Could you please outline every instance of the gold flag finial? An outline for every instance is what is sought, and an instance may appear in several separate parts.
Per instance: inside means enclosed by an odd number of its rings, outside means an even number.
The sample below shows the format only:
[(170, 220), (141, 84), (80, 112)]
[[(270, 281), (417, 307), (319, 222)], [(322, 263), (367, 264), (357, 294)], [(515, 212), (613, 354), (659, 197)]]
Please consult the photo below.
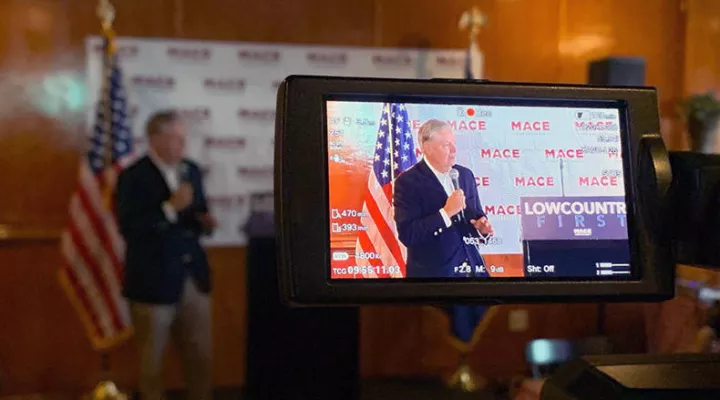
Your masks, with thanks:
[(97, 10), (96, 8), (97, 15), (101, 21), (103, 29), (107, 30), (111, 28), (114, 22), (115, 16), (115, 9), (109, 0), (99, 0)]
[(458, 28), (462, 30), (469, 30), (469, 36), (472, 41), (479, 32), (480, 28), (487, 23), (487, 17), (478, 7), (474, 7), (470, 10), (468, 10), (463, 13), (458, 24)]
[[(111, 103), (109, 96), (109, 84), (106, 83), (102, 93), (105, 98), (101, 101), (101, 105), (104, 109), (106, 139), (104, 149), (105, 167), (103, 172), (104, 178), (104, 184), (102, 196), (106, 211), (110, 211), (113, 209), (112, 198), (113, 192), (117, 177), (113, 167), (112, 122), (113, 121)], [(99, 0), (96, 10), (96, 13), (101, 22), (102, 30), (105, 41), (105, 64), (106, 74), (110, 64), (109, 58), (115, 54), (115, 34), (113, 29), (113, 25), (115, 17), (115, 9), (110, 0)]]
[(83, 396), (83, 400), (127, 400), (128, 396), (117, 388), (115, 384), (109, 381), (103, 381), (98, 384), (90, 394)]

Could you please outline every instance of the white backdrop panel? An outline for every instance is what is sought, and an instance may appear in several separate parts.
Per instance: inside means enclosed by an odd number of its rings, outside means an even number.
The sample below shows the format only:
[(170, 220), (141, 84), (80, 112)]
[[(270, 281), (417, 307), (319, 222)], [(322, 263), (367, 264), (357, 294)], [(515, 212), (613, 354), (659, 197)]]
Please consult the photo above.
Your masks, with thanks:
[[(424, 78), (435, 77), (458, 78), (464, 76), (465, 50), (421, 50), (200, 41), (168, 39), (118, 38), (117, 43), (127, 91), (137, 154), (145, 153), (144, 126), (149, 115), (161, 109), (176, 108), (189, 120), (189, 156), (203, 167), (206, 173), (205, 186), (210, 205), (219, 222), (219, 228), (206, 244), (210, 246), (241, 246), (246, 244), (245, 226), (254, 206), (268, 206), (272, 197), (273, 140), (276, 93), (278, 84), (286, 76), (295, 74), (407, 78)], [(92, 126), (101, 83), (102, 43), (100, 37), (89, 37), (86, 42), (87, 66), (88, 126)]]

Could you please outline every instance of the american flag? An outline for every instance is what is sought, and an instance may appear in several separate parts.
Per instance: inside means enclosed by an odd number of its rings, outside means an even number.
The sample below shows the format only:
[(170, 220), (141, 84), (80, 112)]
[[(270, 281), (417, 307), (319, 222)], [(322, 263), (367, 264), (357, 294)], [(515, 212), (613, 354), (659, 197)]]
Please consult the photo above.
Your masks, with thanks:
[[(410, 127), (407, 109), (404, 104), (392, 103), (385, 103), (381, 114), (372, 161), (372, 166), (364, 196), (361, 224), (367, 229), (359, 232), (355, 252), (373, 252), (379, 254), (379, 258), (358, 259), (358, 266), (375, 266), (373, 273), (363, 275), (367, 277), (405, 277), (406, 248), (398, 241), (392, 206), (394, 179), (417, 162), (413, 137)], [(401, 274), (391, 274), (381, 269), (384, 267), (398, 266)]]
[(70, 200), (69, 209), (70, 222), (61, 236), (61, 251), (66, 262), (59, 272), (59, 278), (86, 329), (94, 349), (105, 349), (121, 343), (133, 334), (128, 306), (122, 295), (122, 279), (125, 245), (119, 231), (110, 201), (117, 175), (132, 158), (132, 136), (126, 112), (127, 101), (122, 82), (122, 74), (112, 42), (105, 39), (102, 78), (102, 88), (96, 110), (95, 122), (89, 144), (89, 150), (80, 162), (77, 186)]

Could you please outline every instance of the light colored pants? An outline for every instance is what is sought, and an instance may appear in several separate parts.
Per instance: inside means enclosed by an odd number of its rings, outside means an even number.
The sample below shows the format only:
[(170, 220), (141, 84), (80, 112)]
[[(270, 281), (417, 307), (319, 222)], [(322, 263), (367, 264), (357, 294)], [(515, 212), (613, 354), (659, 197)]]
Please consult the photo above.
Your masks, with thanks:
[(180, 301), (174, 305), (160, 305), (140, 303), (131, 303), (131, 312), (141, 360), (140, 381), (140, 391), (142, 400), (161, 400), (165, 398), (162, 363), (168, 339), (171, 335), (182, 356), (183, 371), (188, 390), (187, 400), (208, 400), (212, 398), (212, 375), (211, 310), (209, 297), (199, 292), (193, 280), (189, 277), (186, 281)]

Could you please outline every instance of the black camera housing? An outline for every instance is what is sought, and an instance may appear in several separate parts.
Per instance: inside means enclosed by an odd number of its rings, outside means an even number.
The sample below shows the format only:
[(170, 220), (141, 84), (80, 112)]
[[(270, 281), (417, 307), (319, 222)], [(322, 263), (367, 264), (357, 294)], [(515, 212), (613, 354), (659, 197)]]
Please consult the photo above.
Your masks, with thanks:
[[(449, 303), (468, 302), (492, 304), (503, 303), (653, 301), (666, 300), (674, 296), (674, 265), (671, 237), (667, 228), (667, 194), (672, 181), (672, 174), (667, 152), (659, 134), (660, 130), (656, 89), (649, 87), (606, 87), (578, 85), (539, 84), (454, 80), (418, 80), (307, 76), (289, 76), (280, 84), (277, 100), (275, 151), (275, 212), (278, 242), (280, 288), (286, 302), (298, 306), (352, 305), (374, 303)], [(328, 207), (328, 145), (325, 103), (328, 99), (345, 97), (378, 101), (419, 101), (430, 98), (464, 103), (497, 100), (588, 106), (610, 104), (621, 109), (622, 160), (628, 216), (628, 229), (633, 275), (631, 279), (602, 280), (576, 279), (551, 280), (513, 279), (411, 281), (407, 280), (330, 280), (330, 225)]]

